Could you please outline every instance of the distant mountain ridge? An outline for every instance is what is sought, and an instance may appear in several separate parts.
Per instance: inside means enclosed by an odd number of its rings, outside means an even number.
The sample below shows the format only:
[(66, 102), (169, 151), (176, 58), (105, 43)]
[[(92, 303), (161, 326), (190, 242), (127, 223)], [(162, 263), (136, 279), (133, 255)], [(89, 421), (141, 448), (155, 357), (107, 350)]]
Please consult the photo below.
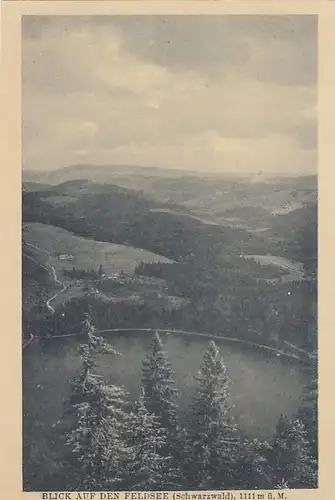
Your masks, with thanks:
[[(270, 213), (283, 213), (317, 200), (317, 177), (312, 175), (296, 177), (269, 177), (264, 174), (256, 176), (241, 177), (226, 174), (197, 172), (131, 165), (110, 165), (96, 166), (80, 164), (67, 167), (51, 172), (37, 172), (23, 171), (23, 185), (24, 191), (32, 191), (49, 190), (52, 186), (58, 190), (77, 188), (82, 183), (75, 196), (80, 190), (83, 194), (86, 188), (93, 192), (101, 192), (108, 191), (107, 185), (112, 185), (140, 193), (146, 197), (159, 203), (169, 203), (180, 205), (186, 210), (206, 219), (220, 218), (227, 209), (233, 209), (237, 207), (252, 206), (267, 210)], [(65, 183), (71, 183), (67, 189)]]
[(218, 179), (243, 179), (248, 182), (266, 182), (278, 178), (291, 180), (298, 178), (312, 181), (311, 185), (315, 186), (316, 175), (288, 176), (283, 176), (263, 173), (255, 175), (254, 173), (247, 174), (243, 173), (239, 174), (235, 172), (204, 172), (179, 168), (176, 169), (152, 166), (108, 164), (102, 165), (80, 164), (75, 164), (51, 171), (42, 171), (23, 169), (23, 182), (34, 182), (56, 184), (70, 180), (74, 180), (79, 178), (91, 180), (97, 182), (108, 182), (113, 183), (114, 178), (126, 178), (130, 176), (134, 176), (140, 178), (148, 178), (152, 177), (162, 179), (193, 178), (213, 180)]
[(135, 165), (99, 165), (78, 164), (69, 166), (49, 172), (45, 171), (23, 170), (23, 182), (36, 182), (56, 184), (70, 180), (74, 180), (78, 178), (84, 178), (98, 182), (111, 182), (115, 176), (120, 177), (133, 175), (143, 177), (151, 176), (161, 178), (192, 177), (205, 177), (209, 174), (195, 171), (179, 169), (173, 169), (154, 167)]
[[(127, 189), (113, 184), (100, 184), (78, 180), (74, 182), (66, 182), (46, 189), (23, 192), (23, 222), (38, 222), (56, 226), (71, 231), (80, 236), (142, 248), (174, 260), (184, 259), (196, 252), (209, 255), (217, 246), (221, 248), (224, 243), (230, 245), (236, 239), (247, 237), (245, 232), (225, 227), (204, 225), (200, 220), (185, 217), (186, 210), (178, 204), (158, 202), (138, 190)], [(167, 211), (163, 213), (154, 209), (171, 208), (171, 214)]]

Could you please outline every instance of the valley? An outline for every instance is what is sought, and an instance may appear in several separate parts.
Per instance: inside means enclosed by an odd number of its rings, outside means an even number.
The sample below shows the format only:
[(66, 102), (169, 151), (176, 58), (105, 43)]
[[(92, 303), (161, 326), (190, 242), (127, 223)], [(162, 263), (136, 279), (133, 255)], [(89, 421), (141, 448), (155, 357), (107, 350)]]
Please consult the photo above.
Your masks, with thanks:
[[(316, 296), (313, 290), (316, 256), (316, 204), (310, 200), (316, 197), (316, 182), (310, 177), (287, 179), (258, 179), (252, 182), (232, 177), (219, 179), (186, 176), (181, 172), (137, 169), (136, 176), (142, 176), (141, 189), (130, 189), (119, 185), (94, 182), (109, 172), (106, 167), (77, 167), (59, 172), (61, 184), (55, 185), (39, 184), (36, 180), (23, 185), (23, 242), (40, 265), (49, 268), (49, 278), (42, 281), (41, 291), (49, 281), (48, 301), (40, 297), (37, 308), (44, 309), (43, 302), (56, 313), (51, 319), (45, 312), (37, 322), (42, 325), (47, 335), (52, 335), (60, 313), (70, 318), (73, 310), (91, 301), (106, 309), (108, 303), (113, 308), (134, 310), (132, 326), (166, 326), (192, 331), (206, 331), (214, 335), (218, 328), (225, 335), (239, 337), (265, 344), (281, 345), (283, 341), (313, 350), (315, 320), (310, 320), (302, 332), (298, 325), (300, 313), (312, 318), (316, 307)], [(211, 198), (211, 217), (196, 215), (201, 210), (200, 193), (207, 204)], [(278, 211), (278, 199), (286, 206), (299, 202), (298, 206), (284, 214)], [(121, 314), (117, 309), (113, 315), (116, 326), (122, 326)], [(36, 318), (31, 318), (25, 335), (29, 338), (31, 328), (36, 324)], [(303, 298), (307, 295), (312, 299), (312, 311), (305, 306)], [(125, 168), (122, 179), (132, 180), (133, 168), (128, 176)], [(190, 209), (190, 200), (198, 200), (197, 210)], [(70, 322), (65, 331), (76, 330), (77, 325)], [(152, 196), (152, 186), (164, 188)], [(111, 174), (117, 182), (120, 169)], [(143, 318), (136, 323), (138, 315), (148, 317), (142, 325)], [(84, 173), (95, 180), (83, 180)], [(113, 327), (104, 324), (102, 319), (98, 319), (102, 327)], [(34, 288), (24, 285), (30, 294)], [(218, 220), (218, 210), (225, 216)], [(54, 183), (58, 172), (51, 177)], [(80, 179), (70, 178), (75, 173)]]
[[(32, 176), (23, 182), (22, 229), (23, 280), (23, 357), (25, 472), (27, 488), (40, 487), (58, 471), (63, 448), (60, 437), (70, 423), (61, 417), (69, 394), (71, 378), (77, 374), (81, 361), (78, 352), (85, 330), (85, 318), (88, 313), (95, 332), (109, 341), (122, 356), (97, 359), (98, 372), (110, 382), (124, 386), (134, 401), (139, 393), (141, 362), (146, 354), (153, 332), (160, 332), (172, 365), (180, 394), (178, 401), (180, 420), (184, 418), (194, 391), (194, 377), (209, 340), (215, 340), (227, 366), (231, 383), (230, 401), (242, 435), (248, 438), (272, 439), (279, 416), (283, 413), (289, 418), (299, 412), (302, 396), (311, 382), (310, 373), (317, 349), (317, 229), (316, 180), (309, 178), (248, 180), (234, 177), (212, 178), (178, 172), (136, 169), (105, 175), (108, 169), (85, 166), (52, 173), (42, 178)], [(30, 476), (38, 468), (38, 478)]]
[(60, 6), (59, 15), (23, 15), (20, 26), (20, 123), (20, 152), (10, 139), (7, 147), (21, 162), (22, 329), (22, 365), (22, 491), (45, 496), (140, 498), (185, 497), (273, 498), (286, 499), (288, 490), (311, 490), (319, 488), (318, 403), (318, 167), (318, 82), (318, 14), (273, 15), (272, 9), (239, 8), (234, 15), (215, 15), (210, 1), (202, 16), (195, 2), (186, 9), (146, 14), (140, 7), (125, 13), (80, 14)]

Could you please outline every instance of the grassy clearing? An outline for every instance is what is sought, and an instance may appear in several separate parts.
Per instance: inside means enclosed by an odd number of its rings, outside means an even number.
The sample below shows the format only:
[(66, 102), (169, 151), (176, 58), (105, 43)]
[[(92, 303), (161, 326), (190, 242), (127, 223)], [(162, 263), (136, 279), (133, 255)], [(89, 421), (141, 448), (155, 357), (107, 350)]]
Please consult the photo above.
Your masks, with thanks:
[[(42, 263), (50, 269), (54, 268), (57, 278), (67, 287), (51, 301), (52, 308), (56, 309), (63, 303), (87, 294), (92, 294), (104, 302), (115, 303), (125, 301), (134, 304), (147, 303), (154, 307), (161, 307), (169, 309), (179, 308), (187, 302), (184, 298), (169, 296), (165, 281), (133, 276), (134, 269), (137, 264), (144, 261), (170, 263), (167, 258), (140, 249), (78, 237), (65, 230), (51, 226), (37, 223), (32, 223), (24, 225), (23, 236), (26, 247), (35, 256), (36, 262)], [(74, 266), (77, 270), (85, 270), (92, 269), (97, 271), (101, 263), (104, 273), (114, 278), (106, 279), (99, 284), (92, 278), (83, 279), (78, 286), (73, 278), (64, 275), (63, 269), (71, 270)], [(60, 255), (68, 255), (67, 259), (60, 259)], [(90, 284), (89, 288), (85, 287), (85, 283)]]
[(285, 258), (284, 257), (268, 255), (244, 255), (245, 258), (251, 258), (258, 262), (262, 265), (271, 265), (280, 267), (289, 268), (298, 271), (302, 271), (302, 265), (301, 263), (292, 261)]
[[(53, 226), (37, 223), (26, 223), (23, 229), (23, 238), (25, 242), (38, 247), (50, 253), (50, 262), (60, 273), (62, 268), (71, 269), (75, 267), (79, 269), (98, 269), (99, 265), (102, 264), (104, 271), (108, 275), (121, 272), (132, 273), (136, 265), (140, 262), (172, 262), (166, 258), (147, 251), (142, 249), (110, 243), (102, 242), (76, 236), (70, 232)], [(56, 254), (68, 254), (73, 256), (73, 260), (60, 260)]]
[(277, 269), (280, 274), (280, 280), (282, 283), (302, 280), (304, 278), (303, 273), (303, 264), (299, 262), (289, 260), (283, 257), (278, 256), (266, 255), (244, 255), (244, 260), (251, 260), (262, 266), (267, 269)]

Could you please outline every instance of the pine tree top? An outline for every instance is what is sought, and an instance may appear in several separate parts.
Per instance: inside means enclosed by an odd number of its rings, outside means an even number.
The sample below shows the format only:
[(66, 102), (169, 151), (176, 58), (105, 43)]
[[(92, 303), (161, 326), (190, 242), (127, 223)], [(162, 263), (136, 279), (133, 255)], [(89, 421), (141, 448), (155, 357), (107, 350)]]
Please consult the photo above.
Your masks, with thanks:
[(205, 354), (198, 374), (195, 378), (197, 382), (196, 392), (191, 407), (191, 427), (190, 432), (195, 434), (200, 433), (214, 433), (224, 431), (227, 439), (228, 434), (235, 433), (235, 427), (230, 411), (228, 388), (229, 380), (226, 373), (226, 368), (220, 356), (215, 342), (211, 341)]
[(170, 428), (171, 430), (176, 427), (177, 416), (177, 406), (175, 401), (178, 391), (175, 386), (172, 367), (163, 349), (163, 345), (158, 332), (155, 332), (151, 343), (149, 346), (149, 352), (142, 363), (142, 378), (143, 402), (149, 412), (155, 414), (160, 420), (161, 425), (165, 428)]
[(163, 347), (162, 341), (157, 331), (156, 331), (153, 337), (153, 339), (149, 346), (149, 352), (142, 362), (142, 367), (143, 381), (150, 381), (157, 384), (162, 383), (166, 385), (170, 385), (169, 389), (176, 393), (179, 392), (174, 388), (172, 388), (175, 382), (173, 379), (173, 373), (172, 366)]

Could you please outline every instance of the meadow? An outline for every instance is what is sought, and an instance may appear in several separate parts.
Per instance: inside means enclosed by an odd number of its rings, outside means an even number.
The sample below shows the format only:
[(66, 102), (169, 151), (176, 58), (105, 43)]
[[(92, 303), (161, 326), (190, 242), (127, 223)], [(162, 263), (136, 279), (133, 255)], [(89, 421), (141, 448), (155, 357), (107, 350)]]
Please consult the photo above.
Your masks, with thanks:
[[(34, 245), (50, 254), (50, 258), (49, 263), (53, 265), (55, 269), (61, 271), (62, 268), (69, 269), (73, 267), (80, 269), (97, 269), (101, 263), (106, 274), (118, 273), (123, 272), (131, 274), (139, 262), (171, 262), (167, 258), (157, 255), (145, 250), (129, 246), (97, 241), (92, 239), (79, 237), (68, 231), (63, 229), (45, 224), (37, 223), (25, 223), (23, 230), (23, 240), (30, 245)], [(73, 260), (59, 260), (56, 254), (68, 254), (73, 256)]]

